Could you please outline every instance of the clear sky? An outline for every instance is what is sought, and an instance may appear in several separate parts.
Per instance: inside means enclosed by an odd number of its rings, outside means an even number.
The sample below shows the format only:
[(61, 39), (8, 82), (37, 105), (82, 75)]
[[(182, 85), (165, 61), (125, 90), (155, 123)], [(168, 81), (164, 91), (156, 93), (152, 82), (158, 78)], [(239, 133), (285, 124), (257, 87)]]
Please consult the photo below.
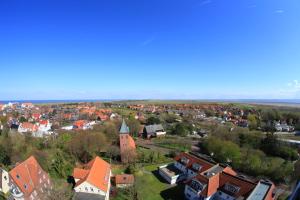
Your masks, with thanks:
[(294, 0), (35, 0), (0, 0), (0, 100), (37, 99), (143, 99), (150, 98), (161, 99), (256, 98), (300, 98), (300, 0)]

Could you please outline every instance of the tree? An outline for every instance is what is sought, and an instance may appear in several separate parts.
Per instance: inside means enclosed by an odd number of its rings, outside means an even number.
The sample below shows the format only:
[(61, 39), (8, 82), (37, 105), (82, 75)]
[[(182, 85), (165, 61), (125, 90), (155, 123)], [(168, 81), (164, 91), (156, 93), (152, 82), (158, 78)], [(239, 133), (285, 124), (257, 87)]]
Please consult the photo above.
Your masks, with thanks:
[(175, 127), (173, 128), (172, 133), (174, 135), (182, 136), (186, 136), (190, 133), (188, 128), (185, 124), (181, 123), (177, 123)]
[(72, 185), (65, 183), (58, 183), (58, 181), (57, 181), (52, 184), (52, 188), (48, 187), (47, 192), (44, 194), (48, 194), (45, 196), (45, 200), (71, 200), (73, 198), (73, 194)]
[(111, 159), (116, 160), (120, 157), (120, 148), (115, 145), (111, 145), (113, 146), (110, 146), (110, 148), (108, 148), (105, 154), (105, 155)]
[(137, 137), (140, 130), (140, 122), (137, 120), (133, 118), (132, 118), (128, 120), (127, 121), (127, 122), (129, 129), (131, 135), (136, 137), (136, 135)]
[(204, 146), (206, 149), (217, 161), (227, 163), (231, 163), (234, 165), (238, 165), (240, 160), (241, 156), (240, 148), (235, 143), (228, 141), (223, 141), (219, 139), (214, 137), (211, 137), (205, 141)]
[(28, 120), (23, 116), (22, 115), (19, 119), (20, 123), (26, 122)]
[(89, 132), (82, 131), (77, 134), (69, 141), (68, 145), (70, 153), (76, 157), (76, 158), (85, 163), (86, 163), (99, 153), (102, 151), (106, 150), (106, 147), (107, 143), (105, 135), (101, 133)]
[(152, 116), (148, 118), (146, 122), (147, 125), (160, 124), (161, 122), (159, 118)]
[(249, 125), (249, 129), (252, 130), (256, 130), (258, 127), (258, 123), (256, 115), (253, 114), (249, 114), (247, 118), (248, 118)]
[(5, 165), (10, 165), (11, 161), (10, 160), (9, 154), (5, 148), (4, 149), (3, 145), (0, 145), (0, 163), (3, 163)]
[(59, 178), (65, 178), (72, 173), (72, 165), (64, 158), (66, 158), (60, 150), (58, 150), (55, 154), (50, 165), (49, 171), (52, 176)]

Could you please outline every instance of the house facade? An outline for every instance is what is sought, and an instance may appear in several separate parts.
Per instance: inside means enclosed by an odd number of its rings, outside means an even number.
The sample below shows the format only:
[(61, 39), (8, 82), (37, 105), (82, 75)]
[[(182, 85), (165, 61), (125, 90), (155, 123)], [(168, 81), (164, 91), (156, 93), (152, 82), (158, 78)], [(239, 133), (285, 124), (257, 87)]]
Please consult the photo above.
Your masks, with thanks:
[(73, 176), (75, 180), (76, 184), (74, 188), (75, 192), (76, 192), (75, 199), (81, 200), (86, 199), (103, 199), (108, 200), (109, 198), (110, 185), (111, 169), (110, 164), (109, 164), (99, 157), (96, 157), (88, 163), (79, 168), (75, 168), (73, 172)]

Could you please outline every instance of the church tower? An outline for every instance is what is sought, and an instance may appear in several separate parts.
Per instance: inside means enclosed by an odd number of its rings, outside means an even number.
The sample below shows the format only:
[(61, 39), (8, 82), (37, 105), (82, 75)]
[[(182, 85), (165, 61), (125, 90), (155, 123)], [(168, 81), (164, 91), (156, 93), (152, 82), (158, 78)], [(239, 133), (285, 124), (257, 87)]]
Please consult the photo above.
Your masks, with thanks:
[(136, 154), (136, 147), (135, 143), (133, 139), (130, 135), (129, 132), (129, 128), (126, 123), (124, 119), (123, 119), (121, 127), (119, 132), (120, 146), (121, 161), (124, 163), (127, 163), (131, 161), (135, 158)]

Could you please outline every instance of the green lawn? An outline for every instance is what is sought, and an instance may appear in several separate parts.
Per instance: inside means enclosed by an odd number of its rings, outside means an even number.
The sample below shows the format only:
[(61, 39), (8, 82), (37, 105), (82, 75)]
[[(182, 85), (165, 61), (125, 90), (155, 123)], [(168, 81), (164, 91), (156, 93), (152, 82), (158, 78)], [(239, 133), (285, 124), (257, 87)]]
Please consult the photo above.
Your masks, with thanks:
[[(140, 171), (135, 174), (136, 190), (138, 193), (139, 200), (180, 200), (184, 199), (183, 195), (184, 195), (184, 185), (172, 186), (164, 181), (158, 174), (157, 169), (158, 165), (149, 165), (141, 168)], [(115, 197), (111, 199), (115, 200), (127, 200), (129, 196), (126, 196), (126, 192), (119, 190), (118, 195)], [(116, 172), (118, 172), (121, 170), (118, 168), (112, 169)]]
[(141, 200), (179, 200), (183, 199), (183, 186), (172, 186), (162, 180), (158, 174), (157, 169), (157, 165), (151, 165), (143, 168), (140, 172), (136, 174), (136, 185), (138, 193), (139, 196)]

